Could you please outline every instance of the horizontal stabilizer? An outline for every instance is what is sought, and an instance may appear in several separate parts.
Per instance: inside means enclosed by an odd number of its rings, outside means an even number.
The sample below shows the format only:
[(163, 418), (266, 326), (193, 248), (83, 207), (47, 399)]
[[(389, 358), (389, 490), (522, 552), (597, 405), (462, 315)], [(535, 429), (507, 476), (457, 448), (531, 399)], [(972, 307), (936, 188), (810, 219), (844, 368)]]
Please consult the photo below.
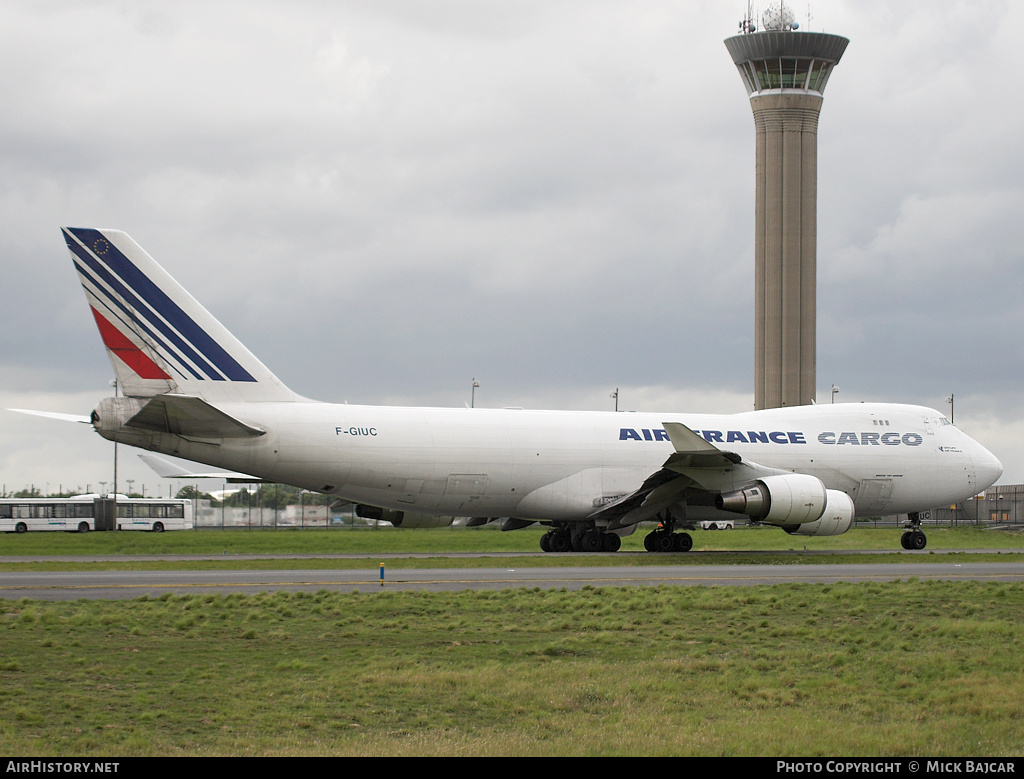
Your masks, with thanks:
[(165, 394), (153, 398), (127, 422), (127, 426), (145, 430), (196, 438), (243, 438), (265, 435), (265, 430), (251, 426), (221, 411), (201, 398), (183, 395)]
[(24, 409), (16, 409), (12, 408), (6, 410), (14, 412), (51, 418), (60, 420), (87, 424), (91, 424), (91, 418), (88, 416), (78, 415), (56, 412), (52, 412)]
[(159, 456), (148, 454), (139, 454), (139, 458), (162, 478), (175, 479), (195, 479), (206, 478), (224, 480), (233, 483), (260, 483), (261, 479), (246, 474), (230, 471), (202, 470), (204, 466), (174, 462)]

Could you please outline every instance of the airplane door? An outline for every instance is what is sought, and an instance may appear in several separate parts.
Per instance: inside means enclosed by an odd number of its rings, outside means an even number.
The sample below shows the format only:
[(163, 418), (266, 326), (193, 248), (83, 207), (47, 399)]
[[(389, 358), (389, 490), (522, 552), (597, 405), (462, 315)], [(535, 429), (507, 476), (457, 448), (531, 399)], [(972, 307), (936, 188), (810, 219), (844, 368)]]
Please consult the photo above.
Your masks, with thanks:
[(474, 515), (474, 507), (478, 506), (484, 495), (488, 481), (488, 474), (450, 474), (447, 480), (445, 490), (440, 502), (438, 509), (442, 512), (468, 516)]
[(415, 505), (419, 497), (425, 480), (419, 479), (410, 479), (406, 481), (403, 493), (397, 500), (401, 503)]
[(892, 479), (886, 478), (863, 479), (859, 484), (854, 498), (859, 515), (868, 515), (883, 512), (890, 502), (892, 496), (893, 484)]

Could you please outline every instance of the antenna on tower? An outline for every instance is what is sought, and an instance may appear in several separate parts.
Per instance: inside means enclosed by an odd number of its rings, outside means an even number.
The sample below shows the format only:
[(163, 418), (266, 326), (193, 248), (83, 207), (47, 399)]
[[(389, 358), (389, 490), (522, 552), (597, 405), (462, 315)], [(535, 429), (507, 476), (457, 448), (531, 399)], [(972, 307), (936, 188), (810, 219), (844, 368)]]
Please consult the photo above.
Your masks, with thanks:
[(751, 4), (749, 1), (745, 18), (739, 22), (739, 29), (742, 34), (749, 34), (755, 32), (757, 28), (752, 16)]

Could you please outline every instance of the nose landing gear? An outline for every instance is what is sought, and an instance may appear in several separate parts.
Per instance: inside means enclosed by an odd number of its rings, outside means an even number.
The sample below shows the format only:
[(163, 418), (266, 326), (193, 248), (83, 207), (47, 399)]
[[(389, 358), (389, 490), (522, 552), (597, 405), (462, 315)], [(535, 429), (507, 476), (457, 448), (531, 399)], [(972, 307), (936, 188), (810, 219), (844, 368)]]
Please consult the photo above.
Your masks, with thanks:
[(918, 512), (911, 512), (908, 516), (908, 523), (906, 526), (906, 530), (901, 537), (901, 546), (907, 550), (922, 550), (926, 547), (927, 539), (921, 528), (921, 522)]

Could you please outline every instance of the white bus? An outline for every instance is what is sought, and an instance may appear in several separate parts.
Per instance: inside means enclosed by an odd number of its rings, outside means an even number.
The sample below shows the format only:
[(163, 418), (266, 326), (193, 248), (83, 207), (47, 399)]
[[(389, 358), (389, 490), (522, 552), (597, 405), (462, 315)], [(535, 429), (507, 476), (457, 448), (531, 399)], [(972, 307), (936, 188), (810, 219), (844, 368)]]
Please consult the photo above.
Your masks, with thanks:
[(58, 530), (70, 532), (87, 532), (93, 530), (144, 530), (156, 532), (171, 530), (191, 529), (193, 525), (192, 501), (185, 499), (130, 498), (122, 495), (102, 497), (94, 494), (61, 498), (12, 498), (0, 499), (0, 532), (22, 533), (32, 531)]

